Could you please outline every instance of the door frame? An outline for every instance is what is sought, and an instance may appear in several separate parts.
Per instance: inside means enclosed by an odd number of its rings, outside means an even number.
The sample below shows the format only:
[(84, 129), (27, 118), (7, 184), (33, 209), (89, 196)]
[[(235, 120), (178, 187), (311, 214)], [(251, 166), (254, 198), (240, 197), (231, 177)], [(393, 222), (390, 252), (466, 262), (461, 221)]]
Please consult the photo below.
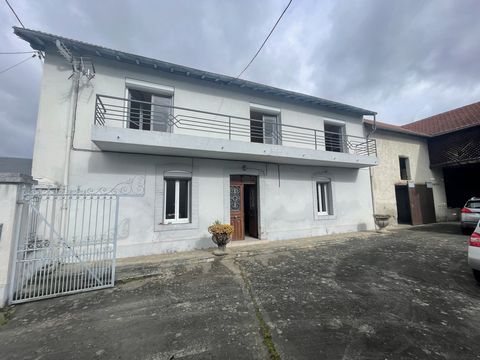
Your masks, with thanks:
[(263, 210), (262, 212), (264, 201), (264, 194), (263, 189), (265, 189), (265, 170), (261, 169), (262, 165), (254, 164), (256, 168), (246, 169), (241, 165), (231, 166), (225, 169), (224, 170), (224, 202), (223, 217), (224, 223), (230, 224), (230, 175), (248, 175), (257, 177), (257, 217), (258, 235), (258, 239), (262, 240), (266, 238), (266, 234), (264, 232), (266, 221)]
[[(394, 187), (395, 196), (395, 200), (397, 215), (397, 223), (399, 224), (405, 224), (412, 225), (413, 223), (413, 218), (411, 202), (411, 196), (408, 184), (395, 184)], [(397, 188), (404, 190), (405, 190), (406, 199), (406, 203), (409, 215), (410, 221), (407, 223), (402, 222), (402, 223), (399, 222), (399, 200), (397, 196)]]
[[(257, 236), (254, 238), (258, 238), (259, 229), (258, 204), (258, 176), (254, 175), (236, 174), (231, 174), (230, 177), (230, 188), (233, 186), (240, 186), (241, 190), (240, 191), (241, 200), (240, 201), (240, 209), (234, 213), (236, 213), (235, 219), (238, 219), (238, 215), (242, 218), (241, 222), (243, 226), (241, 233), (240, 239), (235, 239), (236, 241), (240, 240), (244, 240), (248, 230), (246, 227), (247, 223), (247, 217), (250, 218), (250, 211), (248, 214), (246, 211), (247, 206), (245, 201), (246, 195), (246, 189), (248, 185), (253, 185), (255, 188), (256, 200), (255, 198), (256, 206), (256, 212), (255, 216), (256, 229)], [(234, 227), (232, 220), (232, 212), (230, 208), (230, 224)]]

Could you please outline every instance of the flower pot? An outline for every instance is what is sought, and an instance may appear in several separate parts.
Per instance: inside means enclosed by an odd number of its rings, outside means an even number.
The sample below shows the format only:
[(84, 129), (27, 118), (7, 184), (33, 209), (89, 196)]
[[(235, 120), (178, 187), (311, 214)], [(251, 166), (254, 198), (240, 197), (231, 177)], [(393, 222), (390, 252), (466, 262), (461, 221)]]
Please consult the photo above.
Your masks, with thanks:
[(212, 235), (212, 241), (220, 248), (221, 248), (225, 249), (226, 245), (230, 242), (230, 237), (228, 234), (222, 233), (215, 233), (213, 234)]
[(217, 221), (209, 227), (208, 230), (212, 235), (212, 241), (219, 247), (213, 253), (216, 255), (226, 255), (226, 246), (230, 241), (234, 230), (232, 225), (228, 224), (222, 224), (218, 221)]
[(389, 221), (390, 215), (384, 215), (376, 214), (375, 216), (374, 214), (375, 221), (380, 230), (384, 229), (389, 223)]

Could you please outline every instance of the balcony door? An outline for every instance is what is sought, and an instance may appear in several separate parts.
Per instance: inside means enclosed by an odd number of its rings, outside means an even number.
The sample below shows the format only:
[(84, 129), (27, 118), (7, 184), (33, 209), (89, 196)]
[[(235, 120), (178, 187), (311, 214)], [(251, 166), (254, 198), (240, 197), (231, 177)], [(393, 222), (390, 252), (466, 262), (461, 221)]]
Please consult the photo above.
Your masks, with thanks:
[(337, 125), (325, 123), (324, 125), (325, 135), (325, 147), (326, 151), (339, 152), (344, 152), (345, 150), (344, 141), (345, 137), (344, 133), (345, 131), (345, 127), (341, 125)]
[(132, 89), (128, 89), (129, 98), (128, 115), (127, 127), (133, 129), (148, 130), (166, 132), (172, 132), (172, 96), (155, 94), (139, 90)]
[(268, 144), (280, 144), (280, 138), (281, 140), (280, 132), (279, 119), (277, 115), (264, 113), (257, 111), (251, 111), (250, 118), (250, 138), (251, 142), (263, 143)]

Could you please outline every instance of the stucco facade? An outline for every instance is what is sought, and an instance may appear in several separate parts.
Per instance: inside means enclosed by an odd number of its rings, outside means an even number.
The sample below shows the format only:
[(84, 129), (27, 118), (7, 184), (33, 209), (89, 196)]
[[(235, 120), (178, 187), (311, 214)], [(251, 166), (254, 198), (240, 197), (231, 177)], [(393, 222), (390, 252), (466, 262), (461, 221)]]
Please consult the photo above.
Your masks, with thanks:
[[(100, 94), (122, 98), (126, 97), (127, 90), (132, 82), (153, 90), (166, 89), (172, 94), (174, 106), (249, 118), (252, 106), (278, 110), (282, 125), (292, 125), (323, 130), (325, 122), (343, 125), (346, 134), (362, 137), (364, 133), (362, 122), (362, 115), (336, 111), (287, 100), (283, 101), (273, 96), (256, 94), (242, 89), (234, 90), (214, 84), (209, 84), (142, 67), (106, 60), (100, 57), (94, 58), (96, 73), (92, 80), (81, 78), (78, 94), (70, 77), (72, 67), (54, 51), (47, 51), (44, 67), (33, 160), (33, 177), (42, 182), (72, 187), (113, 189), (122, 187), (128, 190), (120, 199), (117, 256), (124, 257), (193, 249), (213, 246), (207, 228), (214, 220), (230, 223), (230, 184), (232, 175), (250, 175), (256, 177), (258, 193), (258, 238), (274, 240), (297, 238), (344, 232), (374, 229), (369, 167), (378, 163), (378, 157), (326, 151), (321, 143), (316, 150), (289, 147), (285, 140), (283, 145), (252, 144), (247, 140), (238, 138), (222, 139), (214, 133), (205, 134), (210, 153), (194, 147), (202, 141), (197, 133), (174, 129), (170, 137), (171, 151), (157, 153), (161, 139), (151, 131), (132, 130), (114, 124), (101, 129), (94, 123), (96, 95)], [(188, 174), (190, 181), (189, 222), (172, 224), (165, 221), (165, 177), (172, 173)], [(320, 180), (331, 183), (328, 214), (319, 215), (317, 185)], [(111, 138), (102, 138), (100, 131), (108, 131)], [(179, 151), (181, 142), (189, 151)], [(147, 136), (157, 136), (151, 139), (147, 145)], [(107, 139), (111, 147), (104, 147)], [(233, 144), (229, 152), (224, 148)]]
[[(372, 183), (375, 211), (376, 214), (387, 215), (391, 215), (390, 224), (397, 224), (397, 201), (395, 191), (395, 186), (401, 185), (414, 186), (414, 184), (425, 185), (432, 188), (435, 210), (435, 214), (437, 221), (445, 221), (447, 217), (447, 210), (443, 177), (441, 171), (430, 168), (427, 137), (403, 133), (378, 128), (372, 136), (376, 139), (378, 156), (381, 160), (378, 166), (371, 168), (372, 178)], [(399, 158), (402, 157), (408, 159), (408, 180), (402, 180), (401, 175)], [(371, 126), (367, 126), (367, 131), (371, 131)]]

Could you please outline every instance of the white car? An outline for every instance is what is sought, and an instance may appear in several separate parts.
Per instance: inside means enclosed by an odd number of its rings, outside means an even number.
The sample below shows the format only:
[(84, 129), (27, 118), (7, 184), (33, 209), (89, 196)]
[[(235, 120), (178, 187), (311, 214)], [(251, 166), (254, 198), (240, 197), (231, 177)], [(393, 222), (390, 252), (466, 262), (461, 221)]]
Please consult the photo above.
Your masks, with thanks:
[(468, 265), (472, 268), (474, 277), (475, 277), (476, 281), (480, 283), (480, 221), (479, 221), (474, 231), (471, 235), (469, 239), (468, 254)]
[(480, 198), (476, 197), (472, 197), (471, 199), (467, 201), (465, 205), (461, 210), (461, 229), (464, 234), (470, 234), (480, 220)]

